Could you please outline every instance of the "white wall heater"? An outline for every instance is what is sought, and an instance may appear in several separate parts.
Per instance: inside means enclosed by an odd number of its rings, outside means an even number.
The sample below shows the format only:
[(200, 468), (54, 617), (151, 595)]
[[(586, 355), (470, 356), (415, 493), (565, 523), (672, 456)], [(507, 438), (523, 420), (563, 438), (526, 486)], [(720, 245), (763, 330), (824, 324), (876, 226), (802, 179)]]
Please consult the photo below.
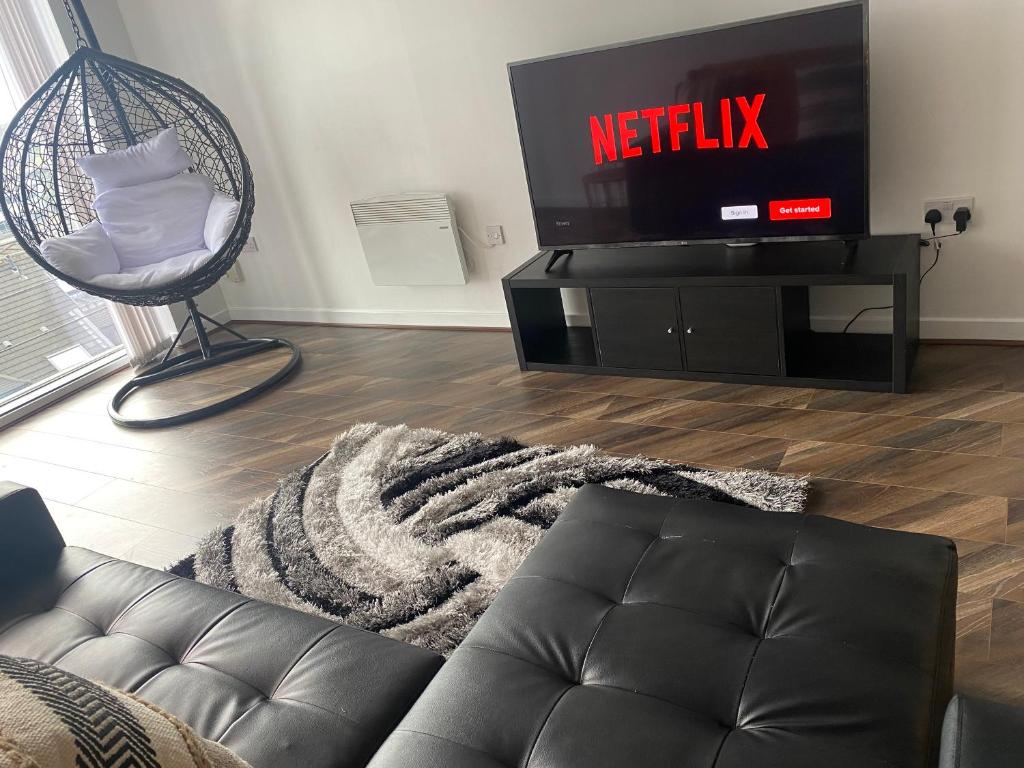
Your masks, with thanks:
[(467, 283), (467, 269), (454, 211), (445, 193), (407, 193), (386, 195), (353, 202), (351, 208), (366, 260), (374, 283), (381, 286), (414, 285), (459, 285)]

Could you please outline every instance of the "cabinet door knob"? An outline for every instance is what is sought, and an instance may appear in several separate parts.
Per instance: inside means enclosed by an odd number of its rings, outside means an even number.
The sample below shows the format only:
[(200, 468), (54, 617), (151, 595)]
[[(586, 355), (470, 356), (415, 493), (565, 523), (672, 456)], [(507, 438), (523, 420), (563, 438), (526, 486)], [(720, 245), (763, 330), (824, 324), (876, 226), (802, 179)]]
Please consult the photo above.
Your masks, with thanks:
[(666, 330), (668, 334), (672, 334), (674, 331), (674, 327), (670, 327)]
[(685, 334), (692, 334), (693, 332), (693, 328), (691, 327), (687, 327), (685, 332), (687, 333)]

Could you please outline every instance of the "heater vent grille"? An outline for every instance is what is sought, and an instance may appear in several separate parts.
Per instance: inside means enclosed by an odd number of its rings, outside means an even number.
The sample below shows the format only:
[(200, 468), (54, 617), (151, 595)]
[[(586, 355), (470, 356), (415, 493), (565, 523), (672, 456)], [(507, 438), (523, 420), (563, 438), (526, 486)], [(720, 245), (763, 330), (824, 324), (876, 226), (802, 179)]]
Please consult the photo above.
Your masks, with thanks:
[(467, 270), (454, 211), (445, 193), (407, 193), (389, 195), (351, 202), (351, 209), (372, 279), (376, 285), (462, 285), (466, 283)]
[(351, 208), (357, 226), (422, 221), (442, 221), (451, 219), (452, 213), (447, 196), (443, 194), (430, 194), (428, 195), (394, 195), (353, 202)]

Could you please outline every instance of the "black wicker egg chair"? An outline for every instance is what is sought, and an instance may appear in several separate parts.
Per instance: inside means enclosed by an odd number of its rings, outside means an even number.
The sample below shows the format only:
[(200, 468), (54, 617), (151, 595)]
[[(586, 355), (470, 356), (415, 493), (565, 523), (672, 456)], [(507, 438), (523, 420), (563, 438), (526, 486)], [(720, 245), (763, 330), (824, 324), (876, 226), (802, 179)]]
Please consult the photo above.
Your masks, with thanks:
[[(80, 0), (64, 0), (79, 44), (77, 50), (23, 106), (9, 125), (0, 145), (0, 206), (16, 240), (41, 267), (76, 289), (116, 302), (144, 306), (164, 306), (184, 301), (189, 315), (165, 355), (118, 390), (107, 408), (112, 421), (126, 427), (163, 427), (185, 423), (223, 412), (281, 383), (297, 369), (302, 355), (292, 342), (277, 338), (248, 338), (201, 313), (194, 298), (215, 284), (231, 267), (247, 242), (254, 208), (254, 186), (248, 161), (228, 119), (206, 97), (180, 80), (141, 65), (102, 52)], [(194, 271), (154, 287), (116, 288), (99, 286), (64, 273), (42, 256), (40, 245), (45, 240), (68, 235), (95, 220), (93, 184), (76, 162), (83, 155), (104, 153), (135, 145), (170, 127), (175, 127), (182, 148), (194, 162), (187, 172), (208, 176), (215, 190), (239, 202), (239, 211), (223, 245)], [(277, 347), (290, 350), (289, 360), (256, 385), (218, 402), (173, 415), (154, 418), (130, 418), (119, 413), (125, 400), (141, 388), (254, 355)], [(174, 354), (188, 325), (194, 326), (198, 348)], [(232, 341), (210, 342), (206, 322), (234, 337)]]

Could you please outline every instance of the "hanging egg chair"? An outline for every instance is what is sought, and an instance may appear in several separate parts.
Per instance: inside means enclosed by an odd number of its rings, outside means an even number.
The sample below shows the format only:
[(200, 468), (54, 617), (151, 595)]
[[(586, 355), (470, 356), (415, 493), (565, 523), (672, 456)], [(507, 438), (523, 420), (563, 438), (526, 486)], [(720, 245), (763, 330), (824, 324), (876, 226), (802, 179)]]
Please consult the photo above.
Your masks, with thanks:
[[(230, 269), (248, 240), (255, 202), (252, 176), (247, 158), (227, 118), (207, 98), (181, 80), (101, 51), (81, 0), (63, 0), (79, 43), (76, 51), (23, 106), (10, 123), (0, 145), (0, 206), (16, 240), (34, 261), (57, 278), (86, 293), (128, 305), (153, 306), (185, 302), (189, 315), (161, 361), (143, 370), (115, 394), (107, 410), (114, 422), (127, 427), (162, 427), (184, 423), (228, 410), (284, 381), (300, 364), (300, 351), (291, 341), (275, 338), (250, 339), (200, 313), (194, 298), (212, 286)], [(121, 414), (121, 406), (130, 395), (144, 387), (274, 349), (290, 350), (289, 360), (260, 382), (226, 399), (182, 413), (154, 418), (130, 418)], [(198, 348), (174, 354), (188, 325), (194, 326)], [(232, 335), (234, 340), (214, 343), (208, 337), (207, 323)]]

